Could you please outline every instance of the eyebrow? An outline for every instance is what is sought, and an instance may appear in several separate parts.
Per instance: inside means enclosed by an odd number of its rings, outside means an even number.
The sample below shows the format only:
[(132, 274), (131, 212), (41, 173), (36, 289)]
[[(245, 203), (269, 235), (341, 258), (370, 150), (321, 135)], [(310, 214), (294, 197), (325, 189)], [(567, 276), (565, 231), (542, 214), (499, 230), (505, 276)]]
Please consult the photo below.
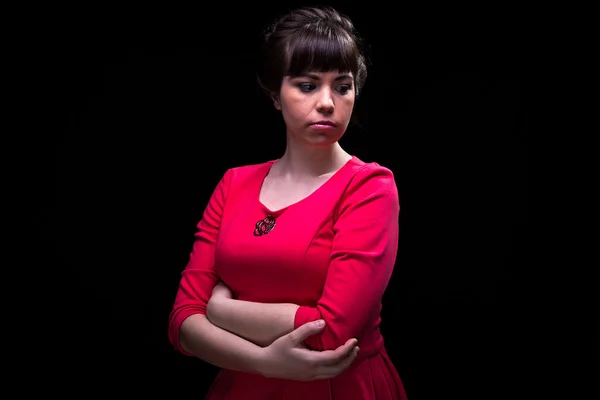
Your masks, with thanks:
[[(333, 79), (335, 80), (333, 81), (338, 81), (348, 79), (352, 80), (353, 79), (351, 75), (347, 74), (342, 74)], [(308, 73), (307, 74), (303, 74), (297, 77), (302, 77), (302, 76), (310, 78), (316, 80), (320, 80), (320, 76)]]

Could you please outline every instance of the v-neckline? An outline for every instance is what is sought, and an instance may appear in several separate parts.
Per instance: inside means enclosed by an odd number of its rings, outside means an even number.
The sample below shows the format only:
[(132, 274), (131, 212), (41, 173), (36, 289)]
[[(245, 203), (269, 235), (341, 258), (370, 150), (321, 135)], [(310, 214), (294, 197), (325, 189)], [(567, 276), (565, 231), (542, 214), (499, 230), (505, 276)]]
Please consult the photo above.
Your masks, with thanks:
[(351, 158), (345, 163), (325, 181), (313, 191), (311, 193), (299, 200), (286, 206), (276, 210), (272, 210), (263, 203), (260, 198), (261, 192), (265, 181), (273, 166), (277, 160), (272, 160), (266, 163), (267, 167), (265, 173), (261, 175), (261, 179), (259, 180), (258, 191), (256, 198), (260, 206), (269, 214), (279, 214), (292, 207), (300, 204), (315, 196), (327, 186), (331, 181), (342, 173), (356, 158), (353, 154)]

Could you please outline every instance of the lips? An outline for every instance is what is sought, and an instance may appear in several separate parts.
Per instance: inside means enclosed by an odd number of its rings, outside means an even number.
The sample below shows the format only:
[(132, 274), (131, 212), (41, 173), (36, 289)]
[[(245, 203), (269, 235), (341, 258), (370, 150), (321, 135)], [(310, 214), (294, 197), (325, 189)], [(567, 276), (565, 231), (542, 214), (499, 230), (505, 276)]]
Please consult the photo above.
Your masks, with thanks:
[(336, 125), (334, 122), (326, 120), (320, 120), (322, 121), (318, 121), (311, 124), (312, 125), (324, 126), (328, 126), (335, 127)]

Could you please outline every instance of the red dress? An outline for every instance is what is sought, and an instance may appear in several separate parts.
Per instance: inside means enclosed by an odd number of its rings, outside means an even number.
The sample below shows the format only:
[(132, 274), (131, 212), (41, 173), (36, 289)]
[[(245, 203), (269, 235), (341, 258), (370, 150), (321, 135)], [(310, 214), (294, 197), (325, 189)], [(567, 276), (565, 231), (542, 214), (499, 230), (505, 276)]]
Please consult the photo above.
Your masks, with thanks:
[[(305, 344), (314, 349), (335, 349), (353, 337), (358, 339), (361, 350), (351, 367), (333, 379), (304, 382), (274, 378), (221, 369), (206, 398), (211, 399), (254, 399), (317, 400), (326, 399), (361, 400), (407, 399), (400, 377), (386, 352), (380, 329), (381, 300), (394, 268), (398, 248), (399, 212), (398, 192), (392, 172), (376, 163), (366, 163), (353, 156), (348, 162), (312, 194), (300, 201), (280, 210), (270, 210), (258, 200), (263, 181), (275, 161), (229, 169), (218, 184), (208, 203), (198, 229), (188, 265), (184, 270), (170, 319), (169, 338), (175, 348), (185, 354), (179, 343), (179, 329), (185, 319), (194, 313), (206, 314), (206, 306), (213, 288), (220, 279), (231, 289), (235, 299), (267, 303), (292, 303), (300, 305), (295, 318), (295, 327), (322, 318), (328, 323), (322, 332), (307, 339)], [(275, 224), (266, 235), (254, 235), (258, 223), (269, 215), (274, 218)], [(258, 229), (270, 229), (267, 220)]]

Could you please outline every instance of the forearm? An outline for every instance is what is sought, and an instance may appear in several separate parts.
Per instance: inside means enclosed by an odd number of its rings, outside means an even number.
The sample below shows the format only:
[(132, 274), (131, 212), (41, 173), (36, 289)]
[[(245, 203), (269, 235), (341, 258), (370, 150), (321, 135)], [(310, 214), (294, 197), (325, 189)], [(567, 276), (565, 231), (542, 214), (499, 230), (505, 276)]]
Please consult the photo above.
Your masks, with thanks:
[(289, 333), (294, 330), (294, 319), (298, 305), (287, 303), (280, 303), (276, 304), (252, 302), (230, 299), (211, 299), (207, 307), (207, 314), (210, 322), (226, 330), (234, 333), (264, 348), (280, 337)]
[(263, 349), (255, 344), (222, 329), (210, 322), (205, 315), (195, 314), (185, 319), (181, 326), (180, 333), (180, 342), (183, 350), (209, 363), (218, 367), (238, 371), (256, 373), (260, 374), (260, 366), (262, 362)]

